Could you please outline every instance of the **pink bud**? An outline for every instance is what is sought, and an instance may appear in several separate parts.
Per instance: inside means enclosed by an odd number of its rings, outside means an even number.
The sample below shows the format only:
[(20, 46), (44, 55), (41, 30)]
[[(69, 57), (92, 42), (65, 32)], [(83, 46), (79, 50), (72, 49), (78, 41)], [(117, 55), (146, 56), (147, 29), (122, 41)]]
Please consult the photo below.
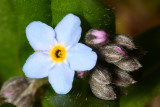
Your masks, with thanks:
[(124, 51), (126, 50), (124, 50), (120, 47), (113, 44), (111, 45), (107, 45), (103, 47), (100, 48), (101, 55), (104, 57), (107, 62), (112, 63), (120, 61), (122, 59), (127, 56), (126, 52)]
[(142, 66), (138, 60), (134, 58), (129, 57), (125, 58), (119, 61), (120, 62), (113, 63), (121, 69), (129, 72), (129, 71), (133, 71), (137, 70), (142, 67)]
[(118, 86), (126, 87), (132, 84), (136, 83), (136, 82), (127, 72), (120, 69), (115, 69), (117, 70), (111, 71), (115, 74), (111, 76), (113, 76), (112, 82), (114, 83), (112, 84), (116, 84)]
[(77, 71), (77, 73), (78, 77), (83, 78), (87, 71)]
[(87, 44), (92, 46), (96, 47), (100, 45), (103, 45), (108, 42), (107, 41), (108, 34), (104, 31), (103, 30), (91, 29), (91, 31), (90, 29), (86, 35), (85, 40), (85, 41)]
[(126, 54), (121, 48), (117, 46), (113, 46), (114, 49), (122, 55), (125, 56)]
[(135, 45), (132, 40), (133, 39), (131, 39), (125, 35), (121, 34), (120, 34), (116, 36), (115, 41), (116, 43), (127, 48), (133, 50), (131, 49), (136, 49)]
[(92, 30), (91, 34), (96, 37), (96, 38), (92, 40), (94, 43), (94, 44), (105, 43), (108, 36), (108, 35), (105, 31), (101, 30)]

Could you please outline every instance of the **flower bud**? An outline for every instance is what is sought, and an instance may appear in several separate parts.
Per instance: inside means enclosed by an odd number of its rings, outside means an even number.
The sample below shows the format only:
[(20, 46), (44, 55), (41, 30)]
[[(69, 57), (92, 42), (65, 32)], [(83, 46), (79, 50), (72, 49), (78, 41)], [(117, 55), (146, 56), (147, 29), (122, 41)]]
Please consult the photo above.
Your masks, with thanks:
[(126, 57), (128, 58), (123, 59), (118, 62), (115, 63), (113, 63), (121, 69), (127, 71), (133, 71), (137, 70), (142, 67), (142, 66), (137, 59), (133, 58), (132, 58)]
[(6, 100), (5, 101), (10, 103), (14, 103), (20, 95), (29, 85), (29, 84), (27, 80), (28, 79), (26, 79), (22, 77), (15, 77), (17, 78), (13, 78), (9, 80), (4, 83), (0, 92), (1, 96), (3, 96)]
[(115, 70), (113, 74), (114, 74), (113, 77), (113, 81), (112, 79), (113, 84), (117, 85), (118, 86), (126, 87), (137, 82), (134, 80), (133, 79), (127, 72), (119, 69), (117, 70)]
[(88, 73), (87, 71), (77, 71), (77, 73), (78, 77), (82, 79), (83, 78), (85, 78)]
[(105, 46), (101, 48), (100, 47), (100, 51), (102, 55), (105, 59), (106, 61), (111, 63), (120, 61), (120, 60), (126, 56), (126, 54), (124, 50), (122, 48), (115, 45), (108, 45), (106, 46)]
[(0, 92), (0, 96), (1, 98), (5, 98), (4, 102), (12, 103), (13, 104), (17, 106), (18, 107), (31, 107), (33, 103), (34, 97), (35, 94), (40, 87), (44, 84), (48, 82), (46, 78), (42, 79), (29, 79), (28, 77), (28, 79), (21, 77), (15, 77), (17, 78), (13, 78), (9, 80), (4, 83)]
[(113, 88), (111, 86), (103, 84), (104, 85), (95, 82), (91, 82), (90, 80), (90, 84), (91, 90), (95, 96), (101, 99), (106, 100), (113, 100), (117, 98), (116, 93), (115, 93)]
[(90, 78), (89, 83), (92, 91), (95, 96), (101, 99), (106, 100), (112, 100), (116, 99), (116, 95), (112, 87), (107, 84), (110, 84), (111, 82), (111, 76), (106, 68), (102, 66), (99, 65), (95, 67), (91, 75), (90, 74)]
[(92, 71), (90, 78), (90, 81), (95, 82), (99, 84), (103, 84), (103, 85), (112, 83), (111, 82), (111, 74), (109, 74), (109, 71), (104, 67), (99, 65), (97, 66), (93, 69), (93, 73)]
[(115, 42), (120, 45), (126, 47), (127, 49), (131, 49), (131, 50), (136, 48), (135, 45), (132, 40), (128, 37), (122, 34), (118, 35), (117, 35), (115, 39)]
[(18, 99), (14, 104), (18, 107), (32, 107), (33, 103), (33, 99), (34, 101), (33, 96), (32, 94), (27, 94), (29, 95), (22, 96), (21, 95), (19, 99), (18, 97)]
[(93, 29), (89, 30), (85, 37), (85, 40), (86, 44), (91, 45), (89, 46), (94, 46), (95, 47), (103, 45), (107, 43), (108, 34), (104, 31), (102, 30)]

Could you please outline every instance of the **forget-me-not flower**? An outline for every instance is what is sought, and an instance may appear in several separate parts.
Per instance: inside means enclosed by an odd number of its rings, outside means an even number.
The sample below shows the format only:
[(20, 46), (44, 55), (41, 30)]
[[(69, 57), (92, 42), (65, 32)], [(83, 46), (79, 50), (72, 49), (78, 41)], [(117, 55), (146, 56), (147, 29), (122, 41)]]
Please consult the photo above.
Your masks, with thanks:
[(60, 94), (64, 94), (68, 93), (71, 89), (75, 71), (83, 71), (90, 70), (96, 65), (97, 57), (96, 53), (92, 51), (92, 49), (87, 46), (83, 44), (78, 42), (80, 39), (82, 30), (80, 26), (80, 19), (76, 16), (72, 14), (69, 14), (63, 18), (61, 22), (53, 29), (53, 28), (39, 21), (32, 22), (32, 23), (27, 26), (26, 31), (27, 38), (30, 44), (35, 51), (28, 59), (25, 64), (23, 68), (23, 70), (26, 76), (30, 78), (41, 78), (48, 77), (49, 81), (56, 93)]

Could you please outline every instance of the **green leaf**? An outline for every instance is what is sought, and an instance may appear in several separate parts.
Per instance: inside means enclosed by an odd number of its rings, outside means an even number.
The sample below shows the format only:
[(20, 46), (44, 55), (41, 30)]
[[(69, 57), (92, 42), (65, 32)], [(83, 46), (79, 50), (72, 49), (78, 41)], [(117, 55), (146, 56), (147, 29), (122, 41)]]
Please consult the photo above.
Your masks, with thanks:
[[(81, 1), (81, 5), (83, 8), (83, 14), (86, 21), (87, 22), (89, 23), (90, 27), (89, 29), (93, 28), (102, 29), (106, 30), (108, 33), (113, 34), (115, 33), (115, 21), (114, 14), (113, 14), (111, 9), (107, 7), (100, 2), (99, 2), (96, 0), (79, 0)], [(85, 22), (84, 25), (85, 27)]]
[(1, 35), (0, 44), (1, 44), (0, 48), (2, 52), (0, 54), (0, 62), (1, 68), (0, 66), (1, 72), (0, 71), (1, 80), (2, 82), (12, 76), (19, 76), (23, 74), (21, 68), (27, 58), (33, 51), (28, 42), (26, 38), (25, 31), (26, 26), (31, 22), (34, 21), (41, 21), (50, 25), (51, 25), (51, 18), (52, 20), (51, 13), (51, 4), (50, 0), (1, 0), (0, 3), (0, 17), (1, 15), (0, 22), (1, 23), (0, 30)]
[(51, 15), (51, 4), (50, 0), (1, 0), (0, 3), (0, 17), (1, 15), (0, 22), (1, 23), (0, 30), (1, 36), (0, 40), (0, 44), (1, 44), (0, 48), (2, 52), (0, 54), (0, 67), (1, 71), (0, 74), (1, 78), (1, 82), (3, 82), (12, 76), (19, 76), (23, 74), (22, 69), (22, 67), (28, 56), (32, 53), (33, 53), (33, 49), (30, 46), (26, 38), (25, 31), (26, 26), (33, 21), (41, 21), (50, 25), (51, 25), (52, 16)]
[(103, 29), (109, 31), (107, 32), (112, 34), (115, 33), (115, 20), (113, 12), (107, 7), (103, 4), (96, 0), (51, 0), (52, 6), (51, 5), (52, 13), (52, 20), (53, 26), (56, 26), (61, 19), (66, 15), (69, 13), (72, 13), (80, 17), (82, 24), (83, 34), (85, 34), (89, 29), (94, 28)]
[(1, 107), (16, 107), (16, 106), (10, 103), (5, 103), (1, 105), (0, 106)]
[(32, 52), (33, 54), (33, 50), (29, 44), (29, 43), (26, 38), (25, 31), (27, 25), (33, 21), (41, 21), (49, 25), (51, 25), (52, 16), (51, 15), (51, 4), (50, 0), (15, 0), (14, 2), (16, 7), (18, 19), (17, 25), (18, 29), (18, 33), (19, 39), (18, 38), (19, 44), (19, 52), (18, 56), (20, 57), (20, 63), (22, 67), (24, 63), (28, 57)]
[[(107, 101), (99, 99), (93, 95), (90, 89), (89, 84), (85, 81), (77, 79), (75, 79), (74, 82), (72, 90), (68, 94), (64, 95), (58, 95), (53, 92), (53, 89), (50, 89), (49, 94), (44, 97), (47, 99), (44, 99), (43, 100), (43, 106), (45, 107), (49, 106), (48, 105), (52, 106), (57, 107), (104, 107), (102, 106), (111, 107), (119, 107), (119, 104), (117, 100), (111, 101)], [(47, 100), (51, 103), (48, 103), (47, 106), (45, 106), (44, 105), (46, 105), (46, 101)]]
[(0, 0), (0, 51), (1, 49), (0, 56), (0, 84), (11, 77), (11, 76), (15, 76), (22, 75), (22, 72), (20, 70), (18, 56), (18, 47), (19, 43), (17, 41), (18, 38), (16, 26), (16, 22), (17, 18), (15, 14), (15, 9), (13, 5), (12, 0)]
[(160, 26), (155, 28), (154, 28), (136, 37), (135, 40), (143, 49), (144, 50), (148, 52), (146, 54), (141, 60), (143, 67), (139, 72), (143, 75), (140, 78), (140, 79), (137, 84), (133, 86), (128, 88), (128, 95), (123, 97), (121, 100), (121, 104), (119, 104), (123, 107), (143, 107), (154, 97), (159, 94), (160, 94), (160, 56), (160, 36)]

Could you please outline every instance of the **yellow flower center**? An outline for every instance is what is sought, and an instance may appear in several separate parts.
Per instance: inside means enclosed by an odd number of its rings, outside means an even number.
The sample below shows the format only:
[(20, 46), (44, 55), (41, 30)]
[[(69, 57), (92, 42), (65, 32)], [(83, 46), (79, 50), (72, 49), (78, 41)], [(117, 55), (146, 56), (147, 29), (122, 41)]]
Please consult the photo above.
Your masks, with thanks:
[(51, 56), (52, 60), (56, 63), (62, 62), (66, 60), (67, 52), (66, 48), (60, 45), (56, 45), (58, 46), (53, 47), (53, 50), (52, 48), (50, 55), (51, 53)]

